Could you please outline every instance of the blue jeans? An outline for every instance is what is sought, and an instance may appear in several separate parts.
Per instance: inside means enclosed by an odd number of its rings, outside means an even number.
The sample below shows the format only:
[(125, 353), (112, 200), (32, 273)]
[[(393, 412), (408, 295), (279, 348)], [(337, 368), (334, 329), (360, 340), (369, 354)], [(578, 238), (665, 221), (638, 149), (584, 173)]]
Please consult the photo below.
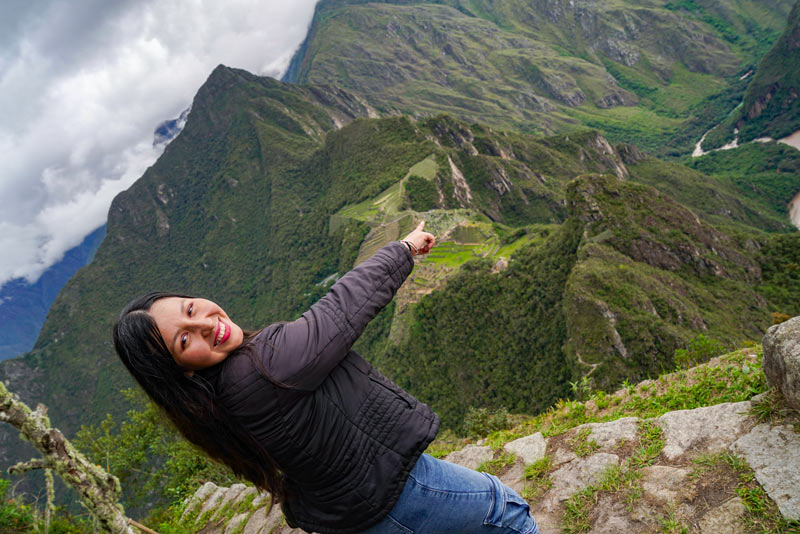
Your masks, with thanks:
[(505, 486), (494, 476), (478, 472), (423, 454), (414, 467), (399, 499), (389, 514), (380, 522), (364, 532), (370, 534), (537, 534), (539, 529), (530, 513), (529, 505), (513, 490)]

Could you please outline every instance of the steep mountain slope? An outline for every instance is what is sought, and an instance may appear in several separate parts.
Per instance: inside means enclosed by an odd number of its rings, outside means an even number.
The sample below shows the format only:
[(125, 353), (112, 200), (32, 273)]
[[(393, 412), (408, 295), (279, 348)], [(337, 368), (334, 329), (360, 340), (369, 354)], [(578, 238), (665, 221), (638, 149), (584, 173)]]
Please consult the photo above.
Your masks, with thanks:
[[(359, 343), (364, 353), (373, 355), (378, 365), (416, 395), (435, 406), (447, 424), (458, 424), (470, 406), (505, 407), (516, 412), (535, 413), (568, 394), (569, 382), (587, 379), (600, 388), (609, 388), (627, 379), (641, 379), (673, 366), (673, 353), (701, 332), (730, 345), (757, 338), (771, 322), (770, 312), (793, 306), (788, 298), (768, 301), (758, 293), (764, 281), (761, 264), (770, 264), (757, 251), (768, 238), (755, 234), (725, 233), (700, 220), (695, 214), (657, 190), (607, 175), (583, 175), (568, 184), (568, 220), (545, 239), (521, 245), (504, 270), (483, 259), (468, 263), (444, 287), (421, 298), (414, 307), (388, 309)], [(791, 235), (789, 246), (793, 254), (800, 253), (800, 236)], [(419, 272), (412, 274), (409, 292), (413, 290)], [(421, 270), (425, 284), (431, 276)], [(387, 333), (389, 316), (395, 321)], [(424, 269), (429, 259), (417, 266)], [(524, 398), (517, 393), (528, 389)]]
[[(48, 404), (52, 422), (70, 436), (81, 423), (98, 422), (108, 410), (119, 415), (125, 408), (117, 391), (131, 384), (111, 348), (110, 328), (120, 308), (134, 296), (159, 287), (216, 299), (246, 328), (295, 317), (326, 291), (333, 280), (383, 242), (397, 238), (424, 216), (442, 243), (437, 253), (424, 261), (390, 307), (371, 325), (360, 346), (381, 368), (441, 411), (451, 425), (467, 405), (455, 406), (454, 384), (464, 385), (474, 405), (505, 405), (521, 412), (544, 408), (596, 365), (591, 378), (604, 385), (618, 382), (625, 376), (644, 376), (671, 362), (672, 351), (702, 330), (732, 343), (754, 335), (791, 295), (770, 296), (769, 306), (755, 290), (764, 284), (759, 247), (771, 238), (745, 224), (768, 228), (777, 223), (771, 214), (738, 202), (727, 184), (705, 176), (714, 198), (691, 200), (692, 212), (654, 189), (630, 182), (637, 175), (674, 187), (652, 170), (630, 171), (644, 162), (631, 146), (618, 150), (596, 131), (543, 138), (466, 125), (446, 115), (418, 121), (403, 116), (380, 119), (363, 99), (336, 87), (300, 87), (219, 66), (197, 94), (185, 128), (139, 181), (115, 199), (109, 212), (108, 233), (92, 263), (69, 282), (53, 306), (34, 350), (23, 358), (0, 363), (0, 377), (27, 402)], [(521, 400), (505, 379), (540, 383), (535, 396)], [(21, 459), (13, 437), (3, 432), (0, 463)], [(774, 256), (788, 265), (800, 242), (790, 241)], [(691, 181), (704, 176), (672, 164), (675, 180)], [(709, 225), (708, 221), (728, 221), (737, 231), (721, 231)], [(620, 286), (620, 300), (608, 298), (609, 287), (597, 281)], [(589, 351), (580, 344), (583, 336), (596, 341)], [(660, 321), (647, 324), (652, 304)], [(619, 346), (642, 357), (626, 359)], [(582, 324), (581, 314), (598, 319)]]
[(761, 62), (744, 98), (742, 121), (739, 125), (742, 141), (748, 141), (764, 135), (778, 139), (800, 129), (800, 2), (798, 2), (790, 15), (786, 29), (774, 46)]
[[(489, 2), (480, 0), (365, 2), (354, 0), (325, 0), (319, 4), (308, 36), (284, 78), (297, 83), (336, 83), (361, 94), (381, 111), (428, 114), (445, 111), (463, 119), (532, 132), (554, 133), (585, 125), (601, 129), (614, 140), (632, 141), (648, 149), (664, 151), (686, 141), (681, 135), (688, 126), (699, 135), (730, 111), (705, 100), (714, 99), (730, 85), (741, 91), (734, 73), (758, 60), (782, 29), (793, 1), (723, 3), (689, 0), (678, 2), (574, 2), (551, 0), (528, 3), (515, 0)], [(709, 109), (716, 109), (716, 116), (705, 116)], [(704, 125), (697, 121), (695, 115), (703, 115)]]
[(741, 107), (717, 128), (710, 133), (704, 147), (716, 148), (735, 138), (741, 143), (764, 137), (780, 139), (800, 130), (800, 1), (791, 10), (785, 30), (772, 48), (760, 62), (744, 96)]
[[(184, 131), (136, 184), (116, 198), (109, 213), (108, 233), (92, 264), (71, 280), (55, 302), (33, 352), (0, 368), (0, 377), (27, 402), (46, 402), (54, 422), (69, 434), (83, 421), (97, 420), (110, 407), (125, 410), (118, 400), (118, 389), (131, 384), (110, 347), (110, 327), (119, 309), (134, 296), (158, 287), (207, 296), (222, 303), (246, 327), (295, 316), (325, 292), (330, 281), (353, 264), (370, 225), (382, 225), (356, 217), (339, 217), (339, 225), (328, 221), (343, 207), (371, 198), (400, 180), (417, 164), (434, 155), (443, 208), (472, 209), (509, 224), (563, 221), (564, 184), (575, 173), (608, 171), (621, 164), (606, 143), (588, 140), (551, 146), (519, 136), (504, 137), (487, 129), (469, 141), (462, 126), (445, 117), (417, 124), (406, 118), (350, 121), (357, 116), (374, 115), (374, 111), (356, 96), (334, 88), (302, 88), (219, 66), (198, 93)], [(542, 160), (537, 172), (527, 167), (526, 162)], [(30, 383), (34, 376), (43, 383), (33, 391)], [(475, 147), (494, 152), (497, 156), (480, 155)], [(441, 223), (442, 232), (454, 223)], [(518, 160), (508, 155), (518, 151)]]
[[(51, 416), (67, 433), (75, 430), (80, 420), (92, 419), (109, 407), (119, 406), (118, 390), (131, 384), (111, 349), (110, 326), (122, 305), (137, 294), (159, 287), (196, 293), (221, 300), (247, 324), (268, 314), (292, 313), (303, 293), (293, 290), (292, 277), (299, 277), (304, 288), (330, 255), (325, 234), (315, 229), (321, 219), (301, 216), (318, 189), (328, 185), (311, 172), (298, 176), (286, 170), (321, 144), (325, 133), (371, 110), (351, 95), (337, 90), (303, 89), (219, 66), (198, 93), (185, 130), (135, 185), (116, 198), (109, 212), (108, 233), (91, 264), (70, 281), (55, 302), (33, 352), (2, 368), (2, 379), (28, 401), (24, 368), (36, 372), (47, 385), (39, 399), (51, 406)], [(388, 173), (392, 171), (389, 157), (382, 160)], [(387, 145), (379, 135), (375, 143)]]

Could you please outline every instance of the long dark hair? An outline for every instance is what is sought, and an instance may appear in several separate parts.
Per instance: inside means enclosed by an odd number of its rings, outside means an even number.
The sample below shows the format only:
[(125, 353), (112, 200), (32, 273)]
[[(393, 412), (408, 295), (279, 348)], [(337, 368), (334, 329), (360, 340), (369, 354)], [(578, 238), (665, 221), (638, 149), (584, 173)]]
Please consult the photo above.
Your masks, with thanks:
[[(281, 472), (277, 464), (245, 427), (237, 422), (216, 399), (216, 393), (210, 383), (197, 373), (187, 377), (184, 369), (177, 364), (167, 347), (153, 318), (149, 313), (152, 304), (161, 298), (188, 296), (164, 292), (152, 292), (131, 301), (123, 310), (113, 330), (113, 339), (116, 351), (123, 363), (148, 396), (161, 408), (183, 436), (206, 452), (211, 458), (227, 465), (236, 475), (249, 480), (261, 490), (269, 491), (277, 502), (285, 498), (285, 489)], [(264, 370), (247, 345), (249, 334), (241, 347), (227, 357), (240, 352), (247, 353), (262, 374)]]

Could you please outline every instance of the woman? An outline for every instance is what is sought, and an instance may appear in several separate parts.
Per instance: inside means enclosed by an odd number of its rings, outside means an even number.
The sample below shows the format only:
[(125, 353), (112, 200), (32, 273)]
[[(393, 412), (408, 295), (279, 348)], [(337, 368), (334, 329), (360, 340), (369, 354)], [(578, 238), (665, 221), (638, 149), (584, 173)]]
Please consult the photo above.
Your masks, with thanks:
[(391, 299), (413, 268), (413, 255), (428, 253), (435, 242), (434, 236), (424, 231), (424, 221), (401, 242), (391, 242), (337, 281), (326, 295), (294, 322), (272, 324), (253, 334), (242, 331), (217, 304), (204, 299), (154, 292), (128, 304), (114, 328), (114, 343), (121, 360), (150, 397), (166, 412), (183, 436), (281, 502), (288, 524), (312, 532), (343, 534), (359, 532), (380, 533), (494, 533), (535, 534), (538, 530), (525, 501), (494, 477), (438, 460), (423, 453), (439, 428), (439, 417), (427, 406), (396, 386), (350, 348), (369, 322)]

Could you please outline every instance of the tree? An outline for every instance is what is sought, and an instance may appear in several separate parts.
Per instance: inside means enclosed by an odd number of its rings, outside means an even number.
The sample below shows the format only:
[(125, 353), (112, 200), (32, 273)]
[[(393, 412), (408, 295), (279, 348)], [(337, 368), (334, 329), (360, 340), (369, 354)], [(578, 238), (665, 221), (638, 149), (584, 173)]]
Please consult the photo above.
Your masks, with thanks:
[(100, 528), (107, 532), (115, 534), (134, 534), (130, 526), (131, 522), (124, 514), (124, 508), (118, 503), (121, 490), (119, 480), (99, 466), (92, 463), (71, 444), (58, 429), (51, 428), (46, 407), (40, 403), (34, 411), (23, 403), (0, 382), (0, 420), (10, 424), (20, 431), (22, 437), (30, 442), (41, 453), (42, 457), (23, 462), (9, 468), (9, 472), (22, 473), (34, 469), (52, 470), (57, 474), (78, 493), (82, 504), (95, 517)]

